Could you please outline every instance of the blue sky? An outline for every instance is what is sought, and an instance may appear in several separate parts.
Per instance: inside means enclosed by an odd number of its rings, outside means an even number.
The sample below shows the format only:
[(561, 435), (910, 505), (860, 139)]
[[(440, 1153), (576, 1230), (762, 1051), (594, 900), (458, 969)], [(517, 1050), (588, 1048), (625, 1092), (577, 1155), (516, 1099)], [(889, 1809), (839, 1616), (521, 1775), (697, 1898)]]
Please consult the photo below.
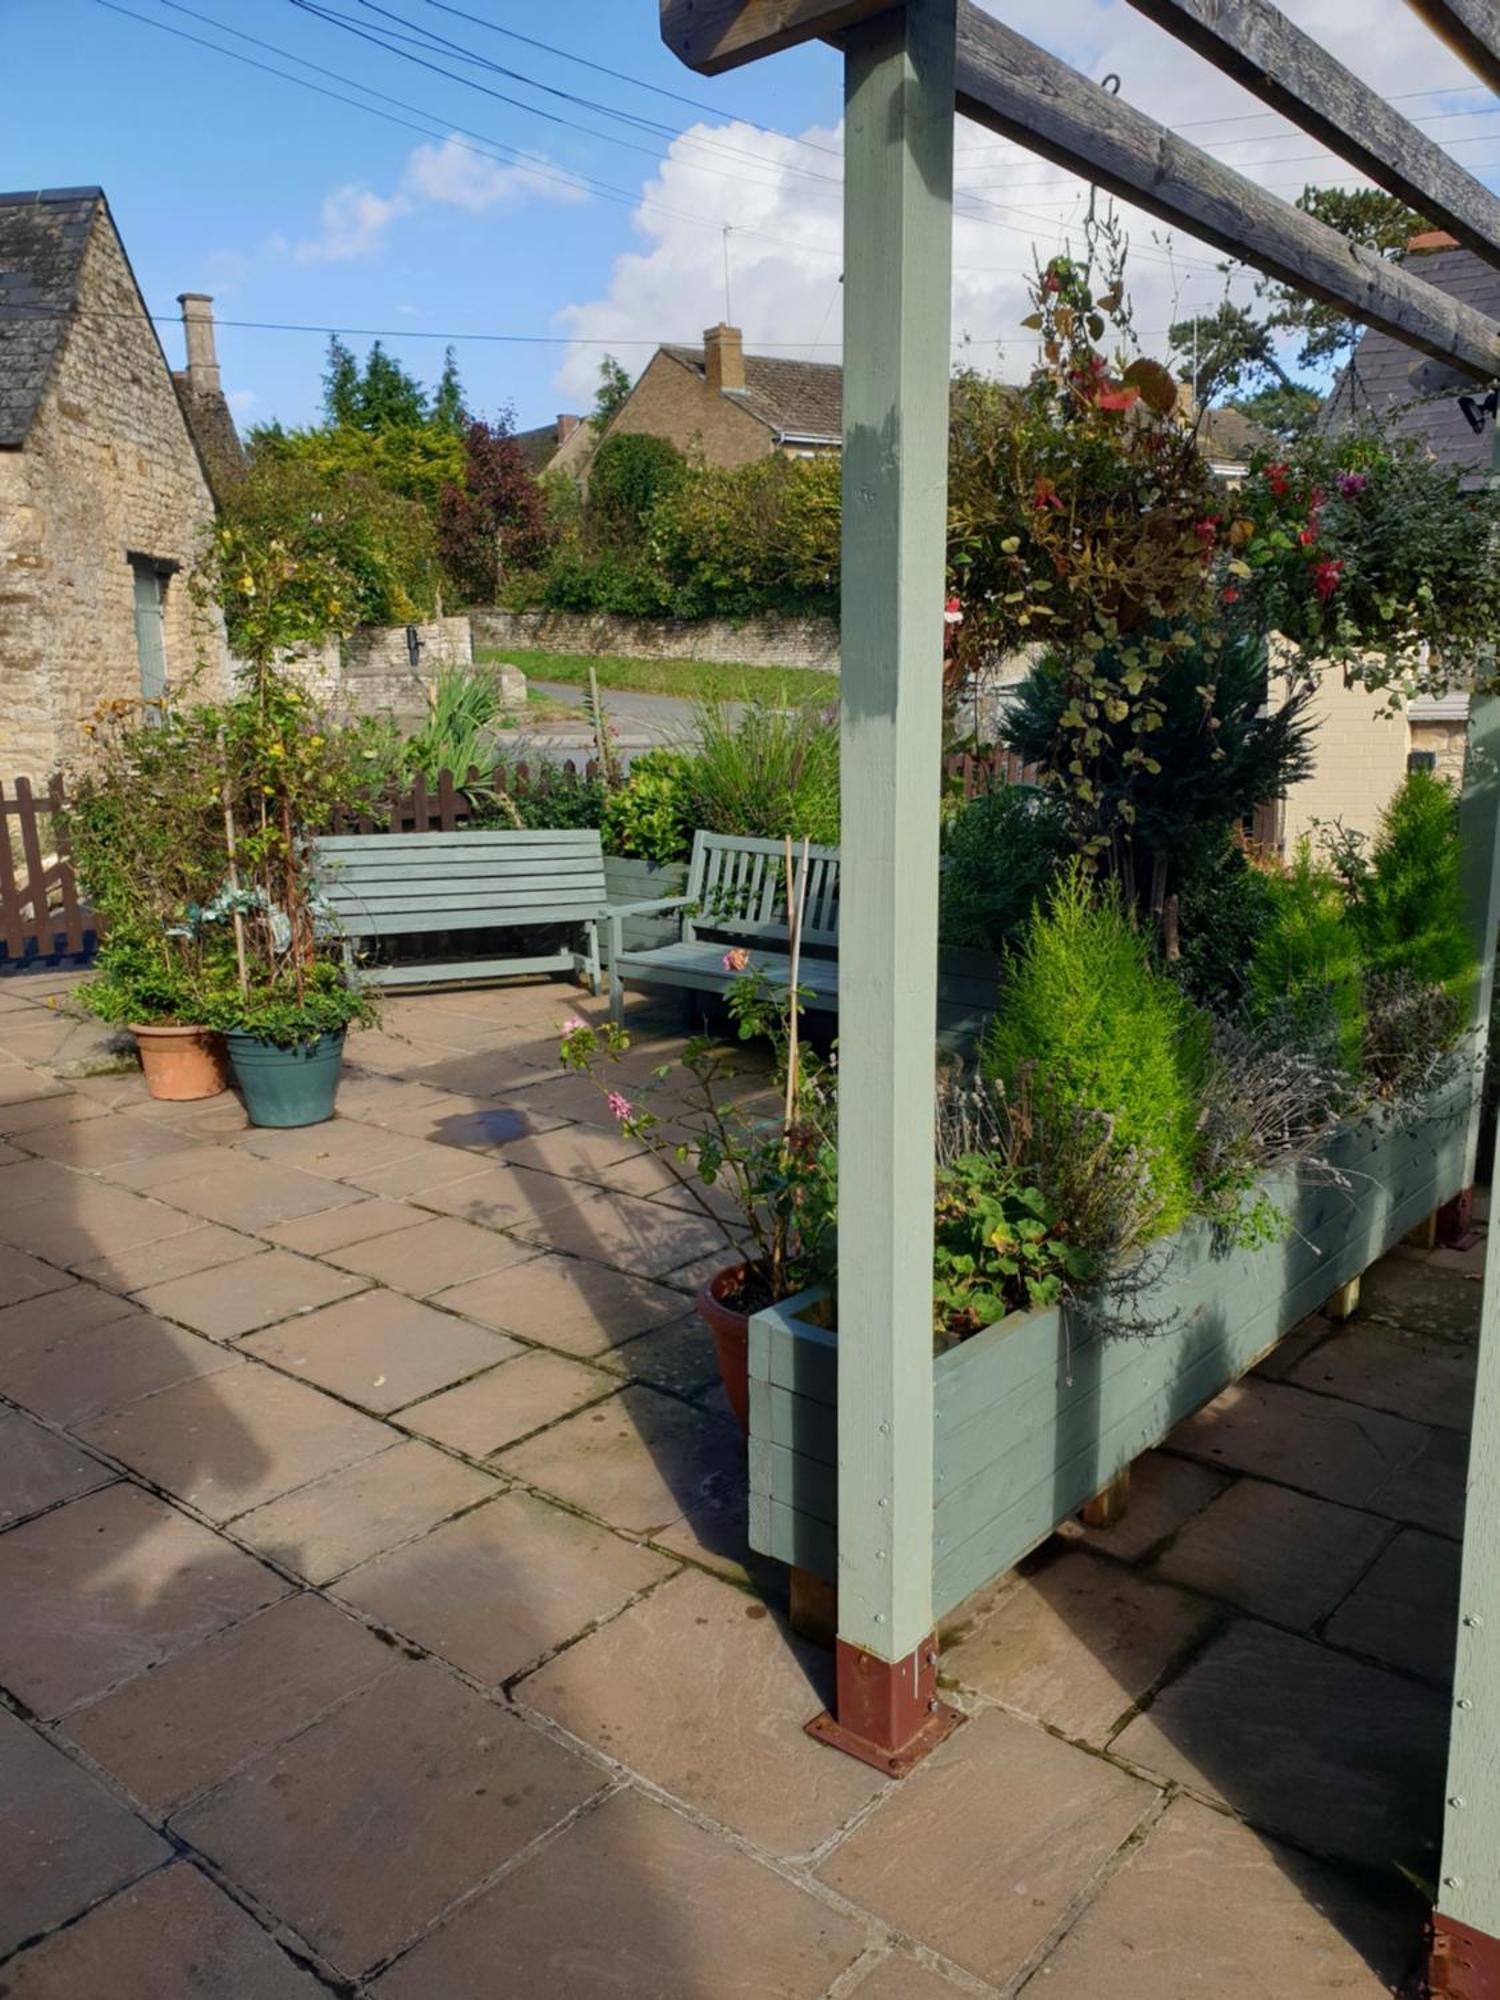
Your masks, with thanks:
[[(656, 0), (378, 0), (315, 0), (371, 34), (407, 41), (384, 49), (288, 0), (120, 0), (139, 20), (87, 0), (0, 0), (7, 73), (0, 184), (11, 187), (103, 185), (150, 307), (170, 316), (183, 289), (216, 295), (224, 379), (241, 420), (309, 421), (317, 412), (325, 336), (235, 327), (233, 320), (291, 322), (329, 329), (393, 329), (388, 345), (429, 380), (442, 365), (441, 333), (542, 335), (537, 345), (459, 340), (459, 365), (473, 408), (513, 405), (522, 425), (587, 406), (601, 353), (609, 348), (635, 373), (657, 340), (688, 340), (723, 313), (726, 222), (731, 306), (751, 346), (837, 359), (839, 332), (839, 68), (827, 49), (799, 50), (716, 81), (680, 69), (658, 41)], [(1121, 0), (1009, 0), (1006, 19), (1096, 76), (1119, 72), (1126, 96), (1291, 198), (1305, 180), (1333, 177), (1315, 147), (1152, 28)], [(971, 357), (1013, 375), (1025, 366), (1023, 272), (1075, 229), (1087, 194), (1074, 180), (967, 126), (961, 129), (954, 335)], [(1289, 11), (1491, 181), (1500, 148), (1494, 103), (1395, 0), (1381, 38), (1369, 36), (1367, 0), (1292, 0)], [(1167, 320), (1212, 305), (1224, 286), (1216, 255), (1138, 218), (1132, 224), (1136, 317), (1146, 346), (1161, 349)], [(361, 83), (418, 109), (376, 105), (416, 131), (237, 62), (181, 36), (195, 36), (359, 99)], [(529, 46), (494, 29), (539, 39), (641, 83)], [(520, 102), (502, 103), (454, 78), (465, 75)], [(524, 74), (525, 83), (469, 60), (473, 55)], [(436, 76), (411, 59), (420, 54), (456, 74)], [(169, 324), (163, 336), (175, 360), (181, 335)], [(285, 54), (237, 41), (233, 27)], [(293, 55), (338, 74), (300, 69)]]

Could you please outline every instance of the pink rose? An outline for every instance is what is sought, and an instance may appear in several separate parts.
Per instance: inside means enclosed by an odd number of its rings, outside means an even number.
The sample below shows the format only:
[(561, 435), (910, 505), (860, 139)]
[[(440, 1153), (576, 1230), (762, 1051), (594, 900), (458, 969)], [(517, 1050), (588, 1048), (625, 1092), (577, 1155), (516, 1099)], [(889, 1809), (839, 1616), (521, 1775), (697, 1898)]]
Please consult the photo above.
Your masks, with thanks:
[(750, 954), (745, 948), (733, 947), (724, 953), (722, 960), (723, 969), (727, 972), (738, 974), (746, 970), (750, 963)]
[(561, 1031), (563, 1035), (567, 1036), (584, 1029), (586, 1024), (581, 1018), (574, 1016), (564, 1020)]

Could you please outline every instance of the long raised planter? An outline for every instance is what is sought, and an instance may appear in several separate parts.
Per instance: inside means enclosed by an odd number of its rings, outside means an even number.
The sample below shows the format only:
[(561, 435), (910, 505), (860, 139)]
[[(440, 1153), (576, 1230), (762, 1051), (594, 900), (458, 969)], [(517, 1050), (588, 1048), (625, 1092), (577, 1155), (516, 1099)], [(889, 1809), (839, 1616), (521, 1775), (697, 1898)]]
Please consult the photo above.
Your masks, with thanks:
[[(1283, 1335), (1462, 1187), (1473, 1081), (1467, 1076), (1434, 1098), (1425, 1116), (1398, 1126), (1374, 1117), (1335, 1133), (1323, 1156), (1345, 1176), (1345, 1186), (1268, 1175), (1265, 1189), (1292, 1220), (1284, 1240), (1254, 1251), (1224, 1250), (1197, 1224), (1181, 1232), (1146, 1308), (1166, 1325), (1145, 1336), (1083, 1330), (1057, 1309), (1015, 1314), (935, 1358), (933, 1608), (939, 1618), (1034, 1547), (1138, 1456), (1261, 1359)], [(837, 1574), (837, 1334), (815, 1324), (822, 1295), (806, 1293), (753, 1316), (750, 1326), (750, 1541), (753, 1548), (833, 1581)]]

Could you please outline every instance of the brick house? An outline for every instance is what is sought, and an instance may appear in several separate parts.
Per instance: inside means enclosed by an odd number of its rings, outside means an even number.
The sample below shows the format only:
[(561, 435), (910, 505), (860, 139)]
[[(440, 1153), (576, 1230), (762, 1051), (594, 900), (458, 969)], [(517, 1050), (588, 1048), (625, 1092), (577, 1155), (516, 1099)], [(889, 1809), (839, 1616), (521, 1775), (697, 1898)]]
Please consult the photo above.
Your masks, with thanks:
[(626, 434), (664, 436), (684, 453), (714, 467), (734, 468), (777, 453), (807, 457), (841, 449), (841, 367), (745, 353), (741, 329), (721, 324), (706, 330), (702, 347), (662, 345), (656, 351), (601, 438), (588, 423), (573, 423), (547, 465), (548, 471), (565, 471), (586, 485), (588, 465), (602, 438)]
[(87, 187), (0, 195), (0, 775), (43, 777), (76, 751), (78, 722), (100, 699), (157, 695), (201, 666), (205, 692), (223, 689), (227, 658), (219, 620), (194, 605), (186, 586), (194, 551), (214, 512), (214, 486), (233, 477), (241, 453), (216, 366), (211, 301), (199, 294), (182, 295), (188, 366), (173, 375), (100, 188)]
[[(1462, 778), (1469, 699), (1464, 692), (1412, 699), (1392, 714), (1384, 696), (1345, 686), (1338, 673), (1325, 673), (1317, 695), (1316, 767), (1312, 777), (1286, 794), (1281, 835), (1288, 849), (1318, 821), (1339, 820), (1368, 833), (1411, 764), (1419, 761), (1457, 783)], [(1423, 397), (1410, 373), (1425, 357), (1387, 334), (1366, 330), (1326, 404), (1322, 421), (1331, 428), (1375, 418), (1392, 435), (1412, 440), (1440, 464), (1457, 467), (1476, 484), (1490, 477), (1493, 435), (1472, 431), (1452, 396)], [(1500, 315), (1500, 272), (1442, 231), (1426, 231), (1411, 240), (1407, 257), (1424, 280), (1485, 313)]]

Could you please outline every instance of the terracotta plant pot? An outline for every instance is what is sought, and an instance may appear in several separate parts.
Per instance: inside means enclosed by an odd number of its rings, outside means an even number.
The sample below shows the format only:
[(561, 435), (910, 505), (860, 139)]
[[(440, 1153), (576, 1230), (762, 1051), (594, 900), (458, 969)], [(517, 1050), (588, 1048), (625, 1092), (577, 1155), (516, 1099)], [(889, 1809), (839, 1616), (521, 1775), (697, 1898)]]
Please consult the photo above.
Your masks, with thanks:
[(135, 1038), (148, 1091), (153, 1098), (171, 1101), (188, 1101), (216, 1096), (228, 1088), (230, 1074), (223, 1036), (199, 1025), (135, 1025), (130, 1029)]
[(745, 1277), (748, 1266), (738, 1263), (719, 1272), (697, 1292), (694, 1303), (697, 1313), (711, 1331), (721, 1380), (733, 1413), (743, 1433), (748, 1437), (749, 1425), (748, 1360), (748, 1315), (722, 1302), (737, 1292)]

